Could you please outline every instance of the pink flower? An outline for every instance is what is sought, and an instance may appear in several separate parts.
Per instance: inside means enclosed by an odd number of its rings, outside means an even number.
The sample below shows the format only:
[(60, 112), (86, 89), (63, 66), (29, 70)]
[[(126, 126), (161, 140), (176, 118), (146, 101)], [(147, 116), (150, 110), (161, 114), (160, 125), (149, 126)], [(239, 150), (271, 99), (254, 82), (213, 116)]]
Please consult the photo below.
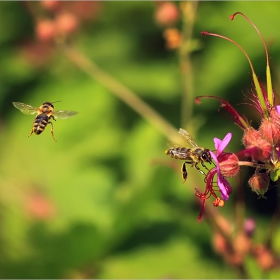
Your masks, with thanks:
[[(232, 134), (228, 133), (223, 140), (217, 139), (219, 138), (214, 138), (214, 142), (216, 151), (216, 153), (210, 151), (211, 156), (216, 165), (215, 167), (210, 170), (206, 175), (205, 179), (206, 187), (203, 193), (196, 189), (195, 195), (201, 199), (202, 203), (201, 210), (199, 215), (199, 219), (201, 218), (204, 208), (206, 200), (212, 196), (215, 198), (213, 204), (216, 208), (218, 206), (222, 207), (224, 204), (224, 200), (228, 200), (229, 196), (232, 191), (232, 189), (229, 183), (226, 179), (222, 174), (220, 166), (221, 163), (227, 161), (227, 157), (223, 156), (229, 154), (223, 152), (231, 140)], [(217, 177), (217, 184), (214, 180), (215, 174)], [(226, 159), (223, 161), (219, 161), (219, 157), (222, 159)], [(221, 198), (217, 196), (221, 193)], [(232, 163), (232, 157), (229, 162)], [(237, 156), (236, 158), (237, 162), (238, 160)]]
[(216, 165), (215, 172), (216, 170), (217, 176), (217, 183), (220, 190), (221, 194), (223, 200), (228, 200), (229, 196), (229, 195), (232, 191), (232, 189), (229, 183), (221, 173), (219, 166), (219, 162), (218, 158), (220, 154), (222, 154), (223, 151), (229, 143), (233, 134), (229, 133), (224, 137), (223, 141), (217, 138), (214, 138), (214, 141), (216, 150), (216, 154), (211, 151), (210, 152), (211, 156), (214, 161)]

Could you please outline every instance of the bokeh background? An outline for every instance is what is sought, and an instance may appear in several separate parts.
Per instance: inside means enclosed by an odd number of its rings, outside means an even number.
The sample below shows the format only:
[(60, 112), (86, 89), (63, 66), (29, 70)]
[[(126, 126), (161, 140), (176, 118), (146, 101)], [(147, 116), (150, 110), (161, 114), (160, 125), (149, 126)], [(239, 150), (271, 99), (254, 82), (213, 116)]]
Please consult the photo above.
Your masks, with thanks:
[[(239, 43), (249, 55), (261, 81), (265, 82), (265, 57), (263, 45), (257, 33), (241, 16), (230, 22), (229, 16), (238, 11), (245, 13), (261, 31), (268, 45), (275, 93), (279, 92), (280, 70), (279, 2), (199, 2), (182, 16), (182, 2), (175, 2), (164, 11), (160, 10), (162, 3), (150, 1), (114, 2), (0, 2), (0, 263), (0, 278), (7, 278), (205, 278), (240, 278), (239, 271), (218, 254), (213, 242), (213, 232), (206, 220), (197, 221), (200, 208), (193, 188), (204, 189), (203, 176), (190, 168), (188, 181), (183, 186), (180, 171), (180, 163), (167, 157), (164, 152), (173, 138), (164, 132), (164, 121), (177, 131), (181, 127), (189, 130), (200, 145), (214, 150), (213, 137), (223, 138), (229, 131), (234, 135), (228, 150), (240, 151), (242, 132), (232, 122), (217, 112), (218, 102), (205, 99), (200, 106), (195, 104), (194, 97), (200, 95), (215, 95), (228, 100), (257, 125), (259, 120), (255, 111), (245, 103), (243, 96), (251, 92), (251, 76), (248, 61), (236, 46), (218, 38), (201, 36), (200, 32), (204, 30), (225, 35)], [(224, 207), (217, 210), (230, 221), (234, 218), (237, 198), (235, 184), (242, 185), (245, 217), (252, 217), (257, 225), (255, 238), (260, 241), (265, 235), (265, 229), (275, 211), (279, 194), (275, 185), (267, 192), (267, 199), (261, 199), (249, 189), (247, 182), (250, 170), (244, 168), (237, 180), (233, 181), (233, 194)], [(44, 101), (62, 101), (55, 104), (56, 110), (74, 110), (80, 112), (76, 117), (54, 122), (54, 131), (57, 143), (52, 139), (49, 126), (40, 136), (33, 135), (28, 139), (34, 117), (23, 114), (12, 105), (13, 100), (39, 107)], [(162, 117), (163, 123), (157, 123), (150, 114), (140, 114), (132, 108), (140, 106), (137, 99), (125, 103), (113, 93), (116, 84), (104, 82), (79, 66), (66, 51), (67, 43), (90, 62), (96, 63), (103, 72), (129, 89)], [(263, 277), (258, 263), (248, 257), (244, 262), (252, 278)], [(178, 48), (179, 33), (185, 30), (188, 40), (183, 48)], [(275, 227), (274, 250), (280, 249), (279, 228)], [(268, 272), (265, 277), (280, 278), (280, 272), (275, 269)], [(59, 36), (54, 37), (60, 27)]]

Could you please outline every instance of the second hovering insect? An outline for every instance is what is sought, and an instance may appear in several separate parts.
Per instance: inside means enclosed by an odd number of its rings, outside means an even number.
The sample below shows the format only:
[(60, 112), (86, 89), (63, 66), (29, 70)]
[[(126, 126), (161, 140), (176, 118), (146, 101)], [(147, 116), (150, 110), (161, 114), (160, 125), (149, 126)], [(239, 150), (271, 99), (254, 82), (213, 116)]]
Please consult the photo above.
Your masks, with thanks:
[(27, 137), (29, 137), (34, 133), (37, 135), (41, 134), (49, 123), (51, 126), (51, 133), (54, 140), (57, 141), (54, 136), (53, 127), (53, 123), (49, 120), (53, 119), (52, 120), (56, 121), (56, 118), (65, 119), (76, 115), (79, 112), (66, 110), (54, 111), (54, 107), (53, 102), (45, 102), (39, 107), (33, 107), (33, 106), (18, 102), (13, 102), (13, 105), (23, 113), (32, 115), (37, 114), (34, 120), (32, 129), (30, 135)]

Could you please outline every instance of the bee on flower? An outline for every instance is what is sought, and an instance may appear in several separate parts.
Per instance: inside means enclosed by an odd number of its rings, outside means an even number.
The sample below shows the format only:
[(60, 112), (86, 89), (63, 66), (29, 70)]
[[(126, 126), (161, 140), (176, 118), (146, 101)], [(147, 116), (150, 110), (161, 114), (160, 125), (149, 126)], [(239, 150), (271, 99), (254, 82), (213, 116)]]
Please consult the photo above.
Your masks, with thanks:
[(224, 152), (232, 137), (232, 133), (228, 133), (223, 140), (214, 137), (215, 151), (209, 150), (211, 161), (215, 166), (204, 173), (205, 190), (202, 192), (197, 189), (195, 194), (201, 201), (201, 210), (199, 216), (200, 219), (204, 210), (206, 200), (212, 197), (214, 198), (213, 205), (222, 207), (228, 199), (233, 190), (227, 179), (238, 175), (242, 166), (247, 166), (255, 169), (254, 174), (249, 178), (248, 183), (253, 192), (263, 198), (269, 187), (271, 181), (277, 182), (280, 177), (280, 105), (275, 105), (275, 97), (273, 92), (269, 62), (268, 50), (262, 35), (249, 18), (242, 13), (238, 12), (230, 16), (230, 20), (234, 19), (236, 15), (241, 15), (252, 25), (259, 35), (262, 41), (265, 50), (266, 58), (266, 89), (260, 82), (254, 70), (251, 60), (245, 51), (241, 46), (231, 39), (222, 35), (205, 31), (201, 32), (203, 36), (214, 36), (229, 41), (240, 49), (248, 60), (252, 72), (253, 90), (247, 98), (250, 106), (254, 107), (260, 116), (260, 123), (258, 128), (254, 128), (245, 116), (239, 114), (237, 110), (227, 101), (217, 96), (200, 96), (196, 97), (196, 102), (200, 103), (202, 99), (207, 98), (218, 100), (220, 103), (220, 107), (228, 113), (227, 117), (240, 127), (243, 131), (242, 142), (245, 148), (235, 153)]
[[(200, 96), (195, 99), (199, 103), (202, 98), (210, 98), (220, 101), (220, 107), (225, 110), (229, 114), (229, 118), (243, 130), (242, 144), (246, 148), (236, 153), (239, 167), (243, 165), (255, 168), (255, 173), (248, 181), (249, 185), (254, 192), (263, 197), (269, 187), (270, 181), (277, 181), (280, 176), (280, 106), (275, 104), (275, 98), (272, 86), (271, 76), (269, 62), (268, 50), (262, 35), (249, 18), (242, 13), (238, 12), (230, 16), (231, 21), (237, 15), (241, 15), (253, 26), (259, 35), (263, 43), (266, 55), (266, 88), (260, 83), (254, 70), (253, 66), (249, 57), (243, 48), (230, 38), (217, 34), (204, 31), (202, 33), (203, 36), (212, 36), (224, 39), (236, 45), (245, 55), (249, 63), (252, 72), (253, 88), (250, 97), (247, 97), (250, 103), (260, 115), (260, 124), (257, 129), (252, 126), (245, 116), (241, 116), (233, 107), (229, 102), (218, 97), (214, 96)], [(222, 164), (219, 165), (221, 169)]]

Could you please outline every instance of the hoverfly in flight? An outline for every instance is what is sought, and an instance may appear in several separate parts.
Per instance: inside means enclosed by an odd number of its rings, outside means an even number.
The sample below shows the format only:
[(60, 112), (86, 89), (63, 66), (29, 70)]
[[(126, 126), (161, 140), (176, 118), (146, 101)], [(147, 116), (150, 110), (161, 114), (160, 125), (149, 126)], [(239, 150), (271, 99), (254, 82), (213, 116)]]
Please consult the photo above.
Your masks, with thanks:
[(53, 127), (53, 123), (49, 120), (53, 119), (52, 120), (56, 121), (56, 118), (65, 119), (73, 116), (77, 114), (79, 112), (66, 110), (54, 111), (54, 107), (53, 102), (45, 102), (38, 108), (23, 103), (17, 102), (13, 102), (13, 105), (23, 113), (32, 115), (37, 114), (34, 120), (32, 129), (30, 135), (27, 137), (29, 137), (34, 133), (37, 135), (41, 134), (49, 123), (51, 126), (51, 133), (54, 140), (57, 141), (54, 136)]
[(180, 127), (179, 134), (193, 147), (191, 148), (181, 147), (177, 145), (170, 148), (165, 151), (166, 154), (172, 158), (183, 160), (184, 160), (184, 162), (181, 169), (184, 182), (186, 181), (188, 175), (187, 170), (187, 166), (185, 165), (189, 164), (193, 167), (195, 167), (201, 174), (205, 175), (205, 174), (200, 168), (197, 164), (201, 164), (204, 168), (208, 170), (206, 166), (205, 167), (205, 162), (212, 164), (212, 159), (209, 150), (198, 146), (190, 134), (185, 130), (181, 128)]

